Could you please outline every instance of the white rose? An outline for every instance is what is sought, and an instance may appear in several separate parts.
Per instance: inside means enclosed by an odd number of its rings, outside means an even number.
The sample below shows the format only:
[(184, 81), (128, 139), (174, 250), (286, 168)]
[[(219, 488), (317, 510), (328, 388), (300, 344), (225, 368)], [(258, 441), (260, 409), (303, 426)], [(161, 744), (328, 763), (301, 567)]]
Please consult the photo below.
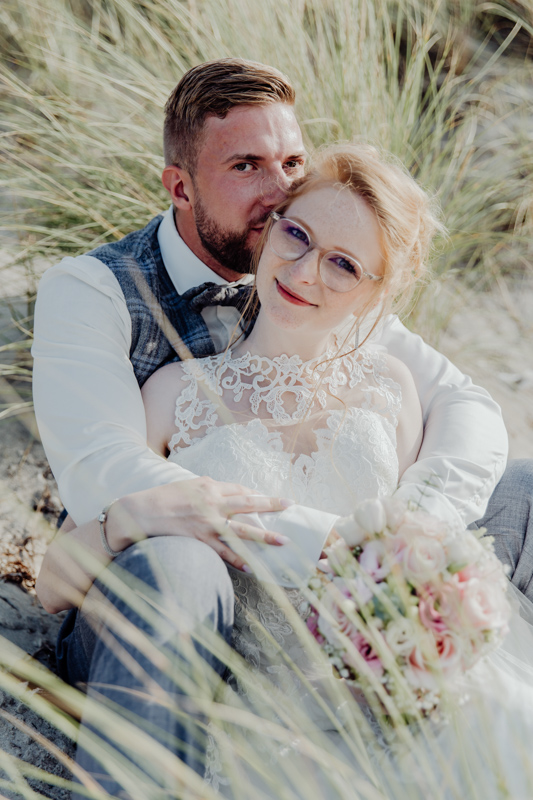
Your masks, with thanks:
[(371, 535), (381, 533), (386, 526), (387, 522), (385, 511), (382, 503), (379, 499), (371, 499), (363, 502), (356, 508), (353, 515), (355, 520), (365, 532)]
[(408, 656), (414, 648), (416, 643), (416, 633), (412, 621), (406, 618), (399, 618), (401, 619), (392, 620), (388, 625), (384, 633), (385, 639), (390, 648), (395, 655)]
[(368, 538), (366, 532), (358, 523), (355, 519), (353, 514), (352, 515), (339, 519), (335, 526), (335, 529), (339, 535), (343, 538), (347, 545), (352, 548), (361, 544)]
[(392, 498), (386, 498), (381, 501), (386, 515), (386, 523), (391, 532), (395, 532), (397, 528), (401, 525), (405, 518), (406, 512), (406, 507), (404, 502), (398, 499)]
[(510, 607), (504, 590), (496, 583), (473, 578), (461, 586), (461, 617), (463, 621), (477, 629), (505, 628), (510, 614)]
[(442, 541), (448, 539), (448, 525), (434, 516), (421, 511), (417, 511), (413, 512), (407, 511), (405, 515), (402, 523), (397, 530), (397, 534), (406, 538), (422, 535)]
[(417, 583), (422, 583), (429, 580), (445, 568), (447, 562), (445, 550), (440, 542), (436, 539), (425, 536), (413, 536), (406, 541), (405, 546), (401, 551), (400, 558), (403, 564), (406, 578)]
[(474, 535), (468, 531), (464, 531), (461, 535), (454, 538), (448, 543), (446, 548), (447, 552), (449, 565), (458, 570), (465, 566), (477, 563), (485, 553), (485, 549)]

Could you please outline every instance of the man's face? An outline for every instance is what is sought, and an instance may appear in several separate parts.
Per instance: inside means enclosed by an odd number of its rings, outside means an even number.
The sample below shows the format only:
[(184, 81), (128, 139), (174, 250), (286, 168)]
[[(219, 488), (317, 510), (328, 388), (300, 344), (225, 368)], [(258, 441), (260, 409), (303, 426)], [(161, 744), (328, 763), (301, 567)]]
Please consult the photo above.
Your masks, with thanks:
[(247, 105), (233, 108), (224, 119), (209, 117), (206, 121), (203, 140), (192, 179), (193, 192), (190, 200), (200, 246), (211, 258), (203, 258), (208, 263), (212, 259), (225, 268), (237, 273), (249, 272), (252, 253), (270, 211), (282, 201), (290, 184), (304, 173), (305, 153), (300, 130), (291, 106), (282, 103), (260, 106)]

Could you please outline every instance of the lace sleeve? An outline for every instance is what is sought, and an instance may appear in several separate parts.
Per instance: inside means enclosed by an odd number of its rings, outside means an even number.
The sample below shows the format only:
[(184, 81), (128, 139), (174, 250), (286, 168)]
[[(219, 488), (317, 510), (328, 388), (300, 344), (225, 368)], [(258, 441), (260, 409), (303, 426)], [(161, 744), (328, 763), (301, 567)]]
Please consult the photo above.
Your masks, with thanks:
[[(380, 349), (372, 347), (364, 347), (359, 350), (353, 362), (349, 384), (351, 397), (347, 400), (349, 404), (357, 405), (377, 413), (384, 417), (396, 428), (402, 402), (402, 392), (400, 384), (391, 377), (387, 354)], [(362, 400), (355, 399), (362, 394)]]
[(208, 431), (216, 425), (219, 418), (217, 411), (217, 393), (216, 385), (209, 385), (213, 382), (205, 380), (205, 374), (201, 367), (201, 361), (192, 359), (180, 363), (180, 376), (177, 382), (176, 389), (177, 395), (174, 421), (176, 430), (168, 444), (168, 448), (170, 452), (180, 447), (189, 447), (192, 443), (191, 432), (194, 432), (193, 438), (206, 435)]

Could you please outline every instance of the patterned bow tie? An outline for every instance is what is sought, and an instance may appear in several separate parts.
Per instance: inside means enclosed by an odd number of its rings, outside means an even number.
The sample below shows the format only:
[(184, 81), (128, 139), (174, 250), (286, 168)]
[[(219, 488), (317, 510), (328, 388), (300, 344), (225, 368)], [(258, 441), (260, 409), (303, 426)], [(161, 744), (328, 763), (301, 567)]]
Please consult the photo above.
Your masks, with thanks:
[[(229, 306), (233, 306), (241, 313), (245, 310), (252, 293), (252, 284), (230, 285), (217, 285), (211, 282), (207, 282), (197, 287), (193, 287), (181, 296), (187, 302), (191, 310), (196, 313), (201, 313), (205, 307), (216, 305)], [(251, 319), (251, 314), (246, 313), (244, 317), (248, 320)]]

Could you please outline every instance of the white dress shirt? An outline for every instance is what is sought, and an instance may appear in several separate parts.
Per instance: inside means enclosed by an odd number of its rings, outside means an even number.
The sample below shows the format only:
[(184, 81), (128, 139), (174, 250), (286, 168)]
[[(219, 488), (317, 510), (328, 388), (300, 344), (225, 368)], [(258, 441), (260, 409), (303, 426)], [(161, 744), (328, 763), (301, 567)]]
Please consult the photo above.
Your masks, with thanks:
[[(93, 518), (113, 499), (138, 490), (192, 477), (190, 473), (147, 448), (145, 415), (141, 395), (129, 357), (131, 342), (131, 320), (120, 285), (111, 271), (94, 256), (67, 257), (43, 274), (35, 310), (33, 390), (37, 420), (44, 447), (66, 508), (78, 525)], [(398, 492), (403, 499), (423, 500), (423, 508), (444, 518), (469, 523), (481, 517), (490, 496), (506, 465), (507, 437), (499, 408), (486, 391), (476, 386), (439, 353), (406, 329), (395, 316), (388, 316), (372, 338), (405, 363), (412, 372), (419, 394), (425, 422), (424, 442), (417, 462), (403, 474)], [(222, 279), (195, 256), (180, 237), (169, 208), (157, 233), (165, 267), (179, 294), (206, 281), (224, 284)], [(208, 307), (202, 313), (219, 350), (227, 344), (228, 336), (238, 322), (238, 313), (233, 307)], [(317, 554), (337, 517), (316, 512), (316, 530), (308, 533), (311, 551)], [(308, 532), (313, 514), (301, 511)], [(284, 512), (278, 517), (275, 529), (283, 533)], [(293, 508), (288, 515), (293, 529), (297, 509)]]

